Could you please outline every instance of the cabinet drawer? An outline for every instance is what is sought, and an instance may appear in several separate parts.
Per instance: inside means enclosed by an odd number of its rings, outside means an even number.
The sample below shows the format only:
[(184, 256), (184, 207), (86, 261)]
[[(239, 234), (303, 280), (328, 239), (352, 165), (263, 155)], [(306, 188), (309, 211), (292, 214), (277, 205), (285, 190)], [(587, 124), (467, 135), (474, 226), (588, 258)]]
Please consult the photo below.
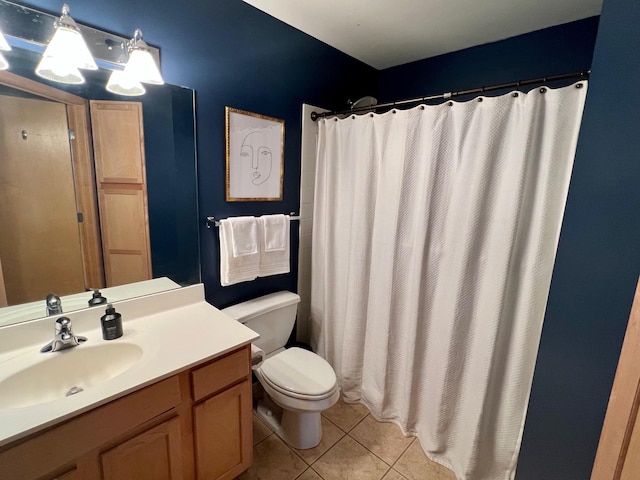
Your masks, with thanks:
[(246, 377), (250, 374), (250, 347), (246, 346), (241, 349), (215, 361), (192, 372), (192, 378), (193, 398), (196, 402), (207, 396), (220, 390)]

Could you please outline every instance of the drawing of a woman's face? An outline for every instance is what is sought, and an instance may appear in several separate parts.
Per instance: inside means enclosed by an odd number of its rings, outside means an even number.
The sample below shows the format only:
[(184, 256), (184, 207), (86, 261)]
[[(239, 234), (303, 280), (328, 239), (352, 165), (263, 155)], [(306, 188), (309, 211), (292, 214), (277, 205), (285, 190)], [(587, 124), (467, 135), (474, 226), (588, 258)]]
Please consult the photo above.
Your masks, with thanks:
[(252, 132), (245, 137), (241, 148), (240, 154), (242, 161), (249, 164), (252, 177), (251, 182), (257, 186), (263, 183), (270, 177), (272, 168), (272, 154), (271, 150), (268, 146), (264, 145), (264, 141), (259, 132)]

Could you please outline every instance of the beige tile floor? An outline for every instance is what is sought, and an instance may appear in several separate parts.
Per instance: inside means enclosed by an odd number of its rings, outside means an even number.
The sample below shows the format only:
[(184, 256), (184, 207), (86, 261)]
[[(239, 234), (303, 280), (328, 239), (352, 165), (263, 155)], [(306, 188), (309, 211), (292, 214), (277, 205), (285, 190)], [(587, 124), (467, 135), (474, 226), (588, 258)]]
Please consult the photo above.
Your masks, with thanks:
[(429, 460), (423, 452), (416, 438), (405, 438), (395, 424), (376, 422), (365, 406), (358, 404), (347, 404), (340, 400), (335, 406), (322, 414), (323, 440), (315, 449), (297, 450), (290, 447), (271, 431), (268, 426), (254, 415), (254, 462), (250, 469), (240, 476), (240, 480), (446, 480), (455, 480), (455, 475), (447, 469)]

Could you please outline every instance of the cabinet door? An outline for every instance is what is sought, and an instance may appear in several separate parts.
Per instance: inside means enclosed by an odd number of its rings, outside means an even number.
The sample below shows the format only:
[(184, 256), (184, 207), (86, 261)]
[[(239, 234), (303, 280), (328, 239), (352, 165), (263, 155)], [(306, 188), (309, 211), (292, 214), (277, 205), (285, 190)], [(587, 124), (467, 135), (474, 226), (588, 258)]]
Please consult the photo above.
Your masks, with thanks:
[(141, 102), (100, 101), (92, 100), (90, 103), (97, 178), (98, 183), (130, 183), (141, 184), (145, 183), (145, 164), (142, 107)]
[(194, 407), (194, 413), (197, 479), (204, 480), (233, 479), (249, 467), (252, 461), (251, 381), (247, 380), (242, 383), (220, 393)]
[(148, 215), (142, 108), (142, 104), (138, 102), (117, 102), (92, 100), (90, 104), (100, 219), (106, 287), (115, 286), (145, 280), (152, 278)]
[(180, 424), (178, 419), (174, 418), (144, 432), (122, 444), (102, 454), (101, 458), (104, 480), (177, 480), (183, 478), (182, 454)]
[(101, 209), (101, 217), (104, 263), (107, 286), (116, 286), (151, 279), (152, 275), (146, 196), (144, 191), (140, 186), (132, 185), (117, 185), (103, 184), (99, 191), (99, 198)]

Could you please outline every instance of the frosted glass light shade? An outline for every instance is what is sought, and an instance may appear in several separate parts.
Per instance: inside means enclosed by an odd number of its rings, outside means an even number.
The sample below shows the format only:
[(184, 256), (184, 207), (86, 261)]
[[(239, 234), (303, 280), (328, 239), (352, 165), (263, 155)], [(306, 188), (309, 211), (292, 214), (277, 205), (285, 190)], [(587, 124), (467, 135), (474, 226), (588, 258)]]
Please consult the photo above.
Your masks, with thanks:
[(138, 96), (143, 95), (146, 91), (142, 84), (129, 76), (125, 71), (119, 70), (114, 70), (111, 75), (107, 84), (106, 89), (111, 92), (119, 95), (128, 96)]
[(9, 65), (7, 61), (4, 56), (0, 52), (0, 70), (4, 70), (8, 69)]
[(98, 68), (82, 36), (79, 31), (63, 26), (57, 27), (54, 35), (43, 54), (43, 58), (48, 57), (55, 59), (56, 62), (64, 62), (69, 64), (73, 64), (78, 68), (93, 70), (97, 70)]
[(127, 63), (124, 70), (126, 74), (136, 79), (140, 82), (158, 85), (164, 84), (164, 81), (158, 68), (150, 52), (143, 49), (134, 48), (131, 52)]
[(8, 43), (1, 29), (0, 31), (0, 51), (7, 51), (11, 50), (11, 46)]
[(42, 58), (36, 69), (36, 74), (44, 78), (61, 83), (76, 84), (83, 83), (84, 79), (78, 69), (84, 69), (97, 70), (97, 66), (75, 21), (70, 17), (68, 4), (64, 4), (62, 8), (62, 15), (55, 23), (55, 32), (43, 54)]
[(84, 78), (76, 66), (64, 59), (58, 59), (51, 57), (43, 56), (43, 57), (36, 68), (35, 73), (41, 77), (50, 80), (63, 83), (72, 84), (79, 84), (84, 83)]
[(142, 33), (140, 29), (136, 29), (133, 37), (127, 45), (127, 49), (129, 53), (129, 58), (124, 71), (128, 76), (140, 82), (159, 85), (165, 83), (146, 42), (142, 39)]

